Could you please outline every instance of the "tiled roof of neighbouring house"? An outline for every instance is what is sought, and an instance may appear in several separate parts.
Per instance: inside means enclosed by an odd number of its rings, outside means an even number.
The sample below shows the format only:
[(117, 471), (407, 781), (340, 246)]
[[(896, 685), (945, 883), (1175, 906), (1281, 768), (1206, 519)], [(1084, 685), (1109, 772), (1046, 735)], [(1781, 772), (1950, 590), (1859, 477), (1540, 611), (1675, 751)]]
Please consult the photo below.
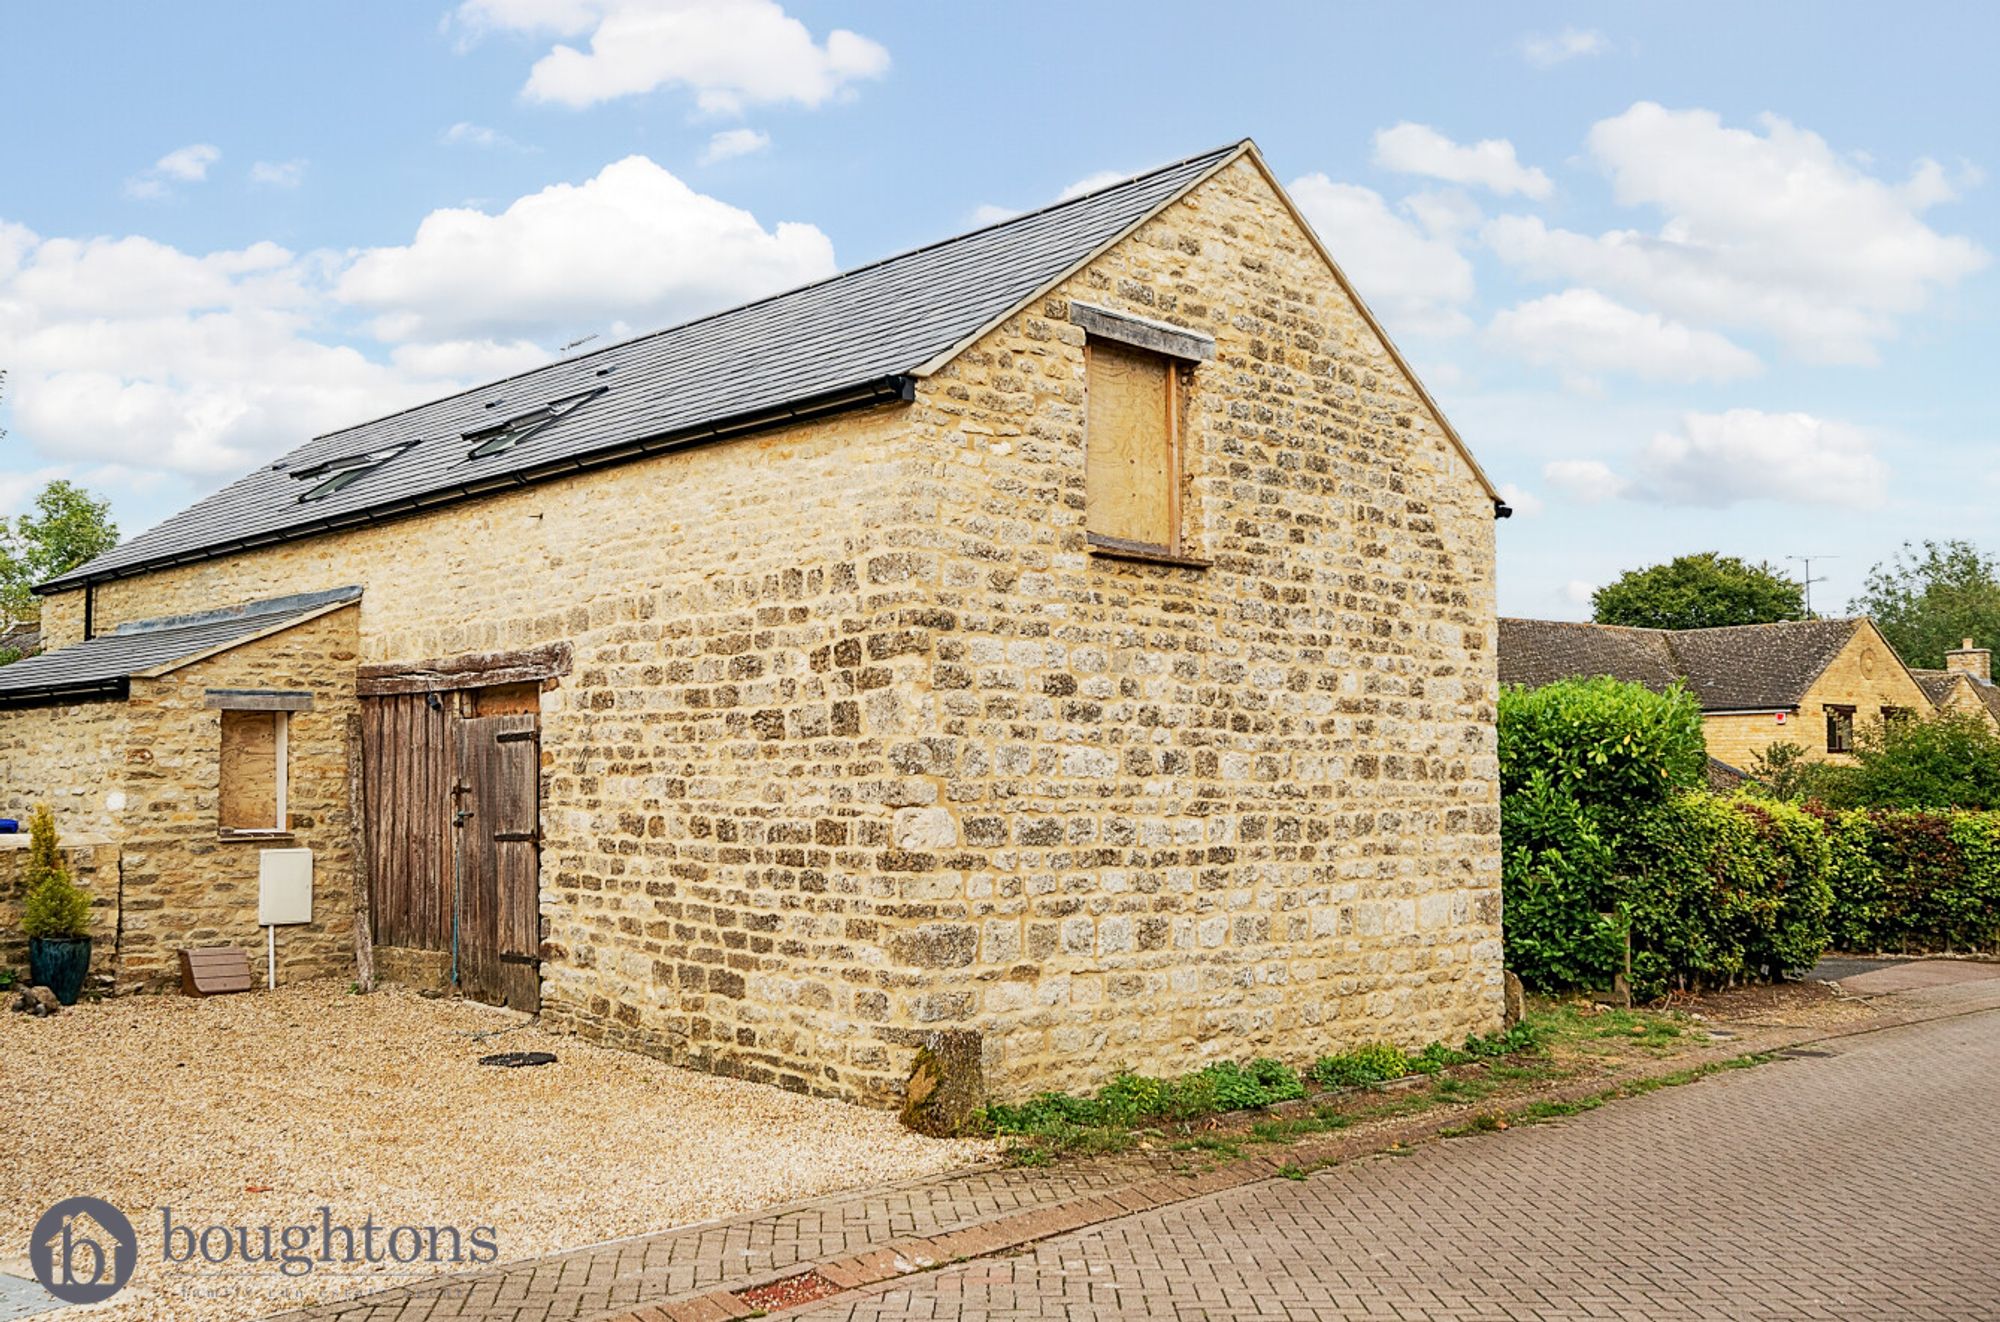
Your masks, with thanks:
[[(968, 342), (1249, 147), (1247, 141), (1197, 155), (1075, 198), (820, 281), (312, 440), (166, 521), (46, 584), (52, 590), (368, 522), (682, 444), (902, 396), (917, 370)], [(481, 433), (520, 418), (541, 422), (509, 448), (472, 458)], [(340, 471), (338, 465), (381, 456), (379, 465), (316, 501), (299, 498)]]
[(10, 654), (24, 657), (33, 655), (41, 649), (41, 631), (38, 623), (17, 623), (0, 629), (0, 659)]
[(132, 676), (182, 662), (303, 620), (308, 616), (360, 599), (361, 588), (347, 587), (251, 603), (223, 610), (123, 624), (114, 632), (0, 667), (0, 707), (94, 698), (122, 698)]
[(1948, 699), (1950, 690), (1955, 683), (1962, 681), (1971, 687), (1971, 691), (1993, 715), (1996, 721), (2000, 721), (2000, 686), (1990, 682), (1983, 682), (1961, 672), (1946, 670), (1914, 669), (1910, 672), (1933, 704), (1940, 706)]
[(1572, 622), (1503, 618), (1499, 623), (1499, 666), (1501, 682), (1532, 687), (1571, 677), (1607, 676), (1661, 690), (1678, 680), (1694, 693), (1705, 711), (1791, 709), (1863, 624), (1863, 619), (1817, 620), (1692, 630), (1657, 630)]

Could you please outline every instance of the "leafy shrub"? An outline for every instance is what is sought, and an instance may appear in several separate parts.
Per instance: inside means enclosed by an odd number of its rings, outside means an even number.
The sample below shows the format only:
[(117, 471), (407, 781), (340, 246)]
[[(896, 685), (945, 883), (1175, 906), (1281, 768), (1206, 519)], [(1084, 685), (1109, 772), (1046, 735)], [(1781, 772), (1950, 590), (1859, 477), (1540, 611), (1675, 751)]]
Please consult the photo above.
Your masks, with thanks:
[(1349, 1087), (1399, 1078), (1409, 1073), (1408, 1058), (1402, 1050), (1389, 1043), (1374, 1043), (1364, 1045), (1350, 1052), (1320, 1058), (1309, 1070), (1310, 1077), (1325, 1087)]
[(1435, 1075), (1450, 1067), (1466, 1063), (1473, 1058), (1467, 1053), (1453, 1049), (1440, 1042), (1433, 1041), (1419, 1052), (1407, 1056), (1406, 1063), (1407, 1072), (1429, 1075)]
[(27, 888), (23, 904), (22, 929), (30, 938), (80, 938), (88, 935), (91, 903), (88, 893), (76, 885), (60, 855), (53, 813), (46, 803), (35, 808), (30, 823), (31, 840), (26, 872)]
[(1750, 770), (1770, 796), (1797, 802), (1815, 802), (1831, 809), (1938, 810), (1987, 810), (2000, 808), (2000, 735), (1985, 718), (1961, 712), (1943, 712), (1929, 718), (1865, 723), (1856, 728), (1853, 766), (1814, 760), (1794, 744), (1777, 744), (1756, 757)]
[(1746, 978), (1774, 977), (1813, 965), (1826, 947), (1832, 894), (1828, 879), (1829, 849), (1818, 821), (1791, 805), (1687, 794), (1645, 814), (1636, 827), (1621, 899), (1631, 932), (1633, 989), (1641, 995), (1655, 995), (1671, 986), (1712, 986)]
[(1121, 1073), (1102, 1089), (1097, 1096), (1098, 1114), (1105, 1123), (1129, 1124), (1140, 1118), (1163, 1113), (1167, 1108), (1169, 1086), (1160, 1079), (1129, 1073)]
[(1842, 947), (1860, 950), (1993, 949), (2000, 945), (2000, 813), (1822, 812), (1818, 815), (1830, 842), (1833, 938)]
[(1538, 1051), (1543, 1045), (1543, 1031), (1529, 1020), (1523, 1019), (1504, 1031), (1484, 1036), (1475, 1034), (1467, 1037), (1462, 1049), (1469, 1058), (1489, 1059), (1521, 1052)]
[(1538, 773), (1545, 775), (1551, 790), (1576, 801), (1594, 816), (1637, 811), (1702, 782), (1707, 766), (1699, 702), (1679, 685), (1657, 694), (1641, 686), (1602, 678), (1563, 680), (1534, 689), (1503, 688), (1499, 706), (1498, 746), (1503, 793), (1513, 794)]

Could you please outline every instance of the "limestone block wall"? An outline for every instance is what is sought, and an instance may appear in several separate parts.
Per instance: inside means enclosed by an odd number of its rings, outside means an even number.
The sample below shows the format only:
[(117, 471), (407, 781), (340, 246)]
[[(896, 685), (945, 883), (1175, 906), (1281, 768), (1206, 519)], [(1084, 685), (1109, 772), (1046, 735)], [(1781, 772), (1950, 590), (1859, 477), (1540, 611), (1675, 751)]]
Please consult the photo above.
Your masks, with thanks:
[[(1002, 1093), (1091, 1085), (1123, 1067), (1171, 1074), (1220, 1056), (1309, 1056), (1375, 1038), (1411, 1045), (1493, 1029), (1501, 1016), (1492, 504), (1259, 171), (1243, 162), (1173, 206), (1034, 308), (996, 330), (924, 385), (916, 405), (942, 517), (919, 571), (939, 592), (934, 734), (892, 753), (938, 786), (938, 804), (898, 815), (908, 845), (899, 879), (913, 927), (898, 954), (938, 979), (896, 1003), (902, 1024), (977, 1027), (987, 1034), (988, 1080)], [(1207, 570), (1094, 558), (1084, 533), (1083, 335), (1066, 314), (1072, 298), (1213, 334), (1217, 356), (1196, 369), (1187, 395), (1185, 541)]]
[[(884, 955), (884, 927), (899, 922), (892, 823), (898, 809), (934, 802), (936, 785), (909, 775), (887, 753), (926, 730), (935, 606), (903, 545), (936, 516), (906, 437), (908, 408), (897, 406), (681, 452), (384, 525), (113, 583), (97, 588), (98, 626), (345, 584), (361, 584), (358, 649), (361, 662), (401, 662), (569, 642), (573, 671), (542, 694), (544, 1019), (620, 1045), (793, 1088), (888, 1100), (901, 1085), (903, 1061), (886, 1031), (888, 999), (917, 975)], [(75, 591), (49, 601), (44, 617), (80, 616)]]
[(35, 805), (47, 802), (54, 813), (59, 835), (87, 834), (108, 838), (116, 836), (124, 805), (123, 778), (128, 739), (126, 708), (122, 702), (101, 701), (59, 706), (18, 708), (0, 712), (0, 816), (19, 820), (24, 832)]
[(1750, 771), (1754, 759), (1775, 744), (1794, 743), (1805, 749), (1810, 756), (1824, 758), (1825, 733), (1822, 712), (1810, 717), (1799, 711), (1785, 712), (1781, 722), (1778, 713), (1705, 714), (1703, 718), (1703, 732), (1709, 755), (1741, 770)]
[[(159, 986), (177, 983), (179, 948), (224, 943), (248, 948), (260, 969), (265, 958), (265, 934), (257, 924), (259, 853), (266, 847), (307, 847), (314, 852), (314, 923), (276, 931), (279, 980), (352, 975), (353, 864), (346, 788), (348, 715), (353, 714), (358, 612), (350, 606), (152, 679), (134, 678), (129, 703), (122, 825), (123, 904), (118, 966), (119, 980)], [(312, 710), (291, 713), (288, 723), (289, 835), (252, 838), (220, 830), (221, 712), (204, 705), (208, 689), (303, 690), (312, 694)]]
[[(99, 837), (63, 833), (58, 825), (62, 854), (76, 881), (92, 898), (92, 973), (109, 971), (114, 967), (117, 932), (119, 847)], [(24, 830), (20, 835), (0, 837), (0, 968), (10, 968), (25, 978), (28, 964), (27, 939), (20, 926), (27, 884), (26, 869), (28, 838)]]
[(121, 702), (94, 702), (69, 706), (33, 707), (0, 712), (0, 816), (20, 821), (20, 835), (0, 838), (0, 966), (26, 970), (26, 938), (20, 927), (29, 818), (37, 804), (47, 803), (54, 813), (59, 837), (77, 880), (90, 891), (93, 902), (93, 972), (113, 968), (117, 935), (118, 851), (115, 844), (127, 801), (123, 790), (128, 724), (126, 708)]

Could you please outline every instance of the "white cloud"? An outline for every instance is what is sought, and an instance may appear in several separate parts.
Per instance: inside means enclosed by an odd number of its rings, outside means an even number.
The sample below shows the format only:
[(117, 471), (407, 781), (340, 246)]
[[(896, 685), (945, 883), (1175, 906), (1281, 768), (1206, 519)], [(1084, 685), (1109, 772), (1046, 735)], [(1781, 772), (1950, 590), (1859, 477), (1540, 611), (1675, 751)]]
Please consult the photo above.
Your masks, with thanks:
[(718, 132), (712, 135), (700, 159), (704, 165), (765, 151), (772, 141), (765, 131), (747, 128), (738, 128)]
[(1532, 34), (1520, 40), (1519, 51), (1528, 62), (1538, 68), (1547, 69), (1576, 58), (1595, 56), (1610, 50), (1610, 42), (1598, 31), (1566, 28), (1554, 33)]
[(1057, 196), (1056, 201), (1065, 201), (1080, 197), (1121, 181), (1128, 176), (1124, 172), (1113, 170), (1100, 170), (1084, 176), (1065, 187)]
[(236, 471), (319, 430), (375, 415), (451, 384), (413, 376), (369, 360), (357, 350), (312, 338), (318, 301), (316, 263), (270, 243), (196, 256), (144, 238), (46, 239), (0, 223), (16, 261), (0, 260), (0, 360), (8, 364), (14, 438), (63, 461), (98, 461), (210, 477)]
[(511, 148), (517, 145), (509, 136), (495, 129), (465, 121), (460, 121), (452, 125), (441, 134), (439, 140), (443, 145), (468, 146), (484, 149)]
[(1638, 456), (1639, 492), (1664, 504), (1720, 508), (1755, 499), (1865, 509), (1883, 504), (1889, 468), (1874, 452), (1869, 437), (1858, 428), (1803, 413), (1770, 413), (1739, 408), (1718, 414), (1688, 413), (1679, 432), (1659, 432)]
[(253, 183), (272, 187), (293, 188), (300, 186), (307, 162), (301, 158), (282, 162), (254, 162), (250, 172), (250, 178)]
[(469, 33), (497, 30), (588, 39), (588, 51), (560, 42), (534, 63), (523, 92), (528, 99), (579, 108), (664, 87), (687, 87), (705, 113), (735, 114), (752, 105), (792, 103), (814, 108), (850, 92), (854, 82), (884, 76), (891, 62), (884, 46), (846, 29), (833, 29), (822, 42), (773, 0), (464, 0), (455, 15)]
[(1624, 494), (1629, 490), (1629, 483), (1618, 475), (1604, 462), (1593, 460), (1560, 460), (1545, 464), (1543, 470), (1544, 480), (1580, 503), (1589, 504), (1601, 503)]
[(1514, 512), (1515, 517), (1528, 518), (1538, 517), (1545, 510), (1544, 502), (1535, 494), (1513, 483), (1501, 483), (1498, 489), (1503, 500)]
[(1019, 209), (988, 203), (984, 203), (975, 207), (969, 216), (972, 226), (982, 227), (1010, 219), (1021, 214)]
[(1561, 591), (1561, 597), (1571, 605), (1590, 605), (1597, 590), (1597, 585), (1585, 580), (1572, 579), (1565, 584)]
[(468, 338), (566, 337), (582, 330), (657, 326), (825, 276), (834, 270), (833, 246), (825, 234), (811, 225), (784, 221), (767, 230), (748, 212), (694, 191), (673, 174), (641, 155), (613, 163), (582, 184), (558, 184), (518, 200), (498, 215), (460, 207), (433, 212), (422, 221), (411, 244), (365, 251), (343, 272), (335, 289), (341, 301), (377, 314), (373, 329), (384, 340), (428, 342)]
[(129, 196), (148, 199), (166, 196), (176, 184), (200, 182), (206, 179), (209, 170), (221, 157), (220, 149), (210, 144), (191, 144), (168, 153), (157, 160), (152, 166), (127, 180), (124, 188)]
[(178, 473), (206, 483), (287, 450), (312, 435), (553, 358), (549, 346), (583, 328), (653, 327), (830, 272), (834, 260), (828, 239), (811, 225), (761, 226), (751, 214), (694, 192), (653, 162), (639, 156), (616, 163), (580, 185), (558, 185), (521, 199), (497, 214), (447, 209), (424, 218), (409, 245), (347, 253), (297, 253), (269, 242), (202, 255), (145, 238), (48, 238), (0, 219), (0, 361), (9, 371), (7, 400), (14, 443), (60, 463), (124, 465), (127, 486)]
[(1374, 134), (1374, 158), (1377, 164), (1395, 172), (1420, 175), (1453, 183), (1482, 186), (1502, 196), (1518, 193), (1537, 200), (1548, 198), (1554, 187), (1545, 172), (1519, 163), (1514, 146), (1504, 139), (1486, 139), (1469, 146), (1458, 144), (1430, 127), (1404, 121)]
[(1341, 266), (1393, 333), (1448, 334), (1465, 330), (1471, 324), (1462, 309), (1474, 294), (1473, 268), (1451, 236), (1396, 214), (1381, 195), (1365, 187), (1334, 182), (1321, 172), (1297, 178), (1290, 186), (1292, 196)]
[(1671, 111), (1650, 102), (1593, 126), (1588, 144), (1621, 205), (1654, 209), (1662, 218), (1657, 231), (1616, 230), (1593, 236), (1548, 227), (1537, 217), (1507, 216), (1487, 224), (1483, 238), (1503, 260), (1525, 274), (1594, 286), (1690, 323), (1751, 328), (1773, 334), (1801, 359), (1831, 363), (1873, 363), (1879, 343), (1895, 334), (1900, 320), (1987, 263), (1988, 255), (1971, 239), (1941, 234), (1923, 221), (1919, 211), (1951, 194), (1952, 187), (1932, 163), (1922, 162), (1904, 185), (1885, 183), (1831, 150), (1822, 138), (1771, 115), (1763, 118), (1758, 132), (1725, 127), (1711, 111)]
[(1574, 388), (1594, 389), (1596, 373), (1621, 373), (1652, 381), (1684, 383), (1733, 380), (1758, 374), (1762, 366), (1757, 356), (1716, 332), (1695, 329), (1653, 313), (1636, 311), (1589, 289), (1574, 288), (1522, 303), (1495, 316), (1488, 331), (1490, 341), (1535, 365), (1556, 368)]

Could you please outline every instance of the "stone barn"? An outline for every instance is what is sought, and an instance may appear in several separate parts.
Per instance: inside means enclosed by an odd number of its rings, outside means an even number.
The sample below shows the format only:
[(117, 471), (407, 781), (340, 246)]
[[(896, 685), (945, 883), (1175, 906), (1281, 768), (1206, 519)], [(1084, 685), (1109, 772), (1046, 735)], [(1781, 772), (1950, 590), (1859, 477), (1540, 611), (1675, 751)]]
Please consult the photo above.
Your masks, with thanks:
[(104, 923), (96, 966), (128, 981), (165, 982), (185, 945), (260, 945), (255, 880), (265, 850), (312, 850), (314, 921), (276, 934), (283, 976), (352, 976), (357, 908), (383, 975), (538, 1011), (552, 1025), (689, 1065), (877, 1104), (894, 1102), (924, 1034), (975, 1031), (993, 1093), (1095, 1086), (1121, 1067), (1172, 1074), (1220, 1057), (1307, 1057), (1379, 1038), (1411, 1046), (1498, 1027), (1501, 1001), (1494, 568), (1495, 489), (1247, 141), (810, 285), (320, 437), (42, 588), (44, 653), (0, 670), (0, 813), (46, 800), (91, 855)]

